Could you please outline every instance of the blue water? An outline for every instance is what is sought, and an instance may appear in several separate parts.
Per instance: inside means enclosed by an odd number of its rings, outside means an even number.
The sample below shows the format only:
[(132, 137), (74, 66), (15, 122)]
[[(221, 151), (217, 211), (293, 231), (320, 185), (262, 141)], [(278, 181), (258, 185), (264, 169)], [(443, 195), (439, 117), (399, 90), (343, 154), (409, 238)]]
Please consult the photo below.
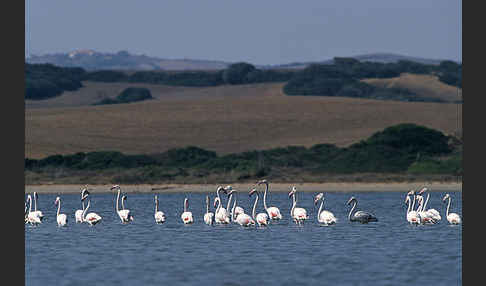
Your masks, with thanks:
[[(279, 206), (284, 219), (265, 228), (254, 227), (245, 228), (235, 224), (208, 226), (204, 224), (205, 194), (193, 193), (159, 194), (159, 208), (166, 213), (166, 224), (158, 225), (154, 223), (154, 194), (128, 194), (127, 207), (133, 214), (134, 222), (122, 225), (114, 207), (115, 194), (91, 194), (91, 206), (88, 212), (94, 211), (103, 217), (102, 223), (92, 226), (74, 223), (74, 211), (81, 208), (80, 195), (61, 195), (61, 212), (68, 215), (68, 227), (58, 228), (56, 221), (55, 195), (39, 194), (38, 207), (47, 218), (40, 226), (25, 225), (25, 285), (257, 285), (462, 285), (462, 225), (450, 226), (445, 217), (445, 206), (441, 200), (445, 193), (433, 191), (427, 207), (437, 209), (443, 218), (438, 225), (412, 226), (405, 220), (406, 207), (404, 203), (405, 193), (392, 192), (346, 193), (326, 193), (325, 208), (333, 212), (338, 219), (337, 225), (328, 227), (318, 226), (316, 219), (317, 207), (313, 203), (313, 193), (297, 192), (298, 206), (306, 209), (311, 218), (302, 226), (296, 226), (289, 218), (291, 202), (286, 193), (270, 193), (268, 198), (269, 206)], [(379, 218), (378, 222), (364, 225), (346, 220), (350, 207), (345, 204), (352, 194), (358, 199), (358, 209), (372, 212)], [(189, 207), (196, 221), (191, 225), (184, 225), (180, 219), (185, 195), (189, 198)], [(452, 201), (451, 212), (462, 214), (461, 192), (451, 192)], [(246, 193), (238, 193), (238, 202), (250, 215), (253, 202)], [(264, 211), (259, 201), (258, 212)]]

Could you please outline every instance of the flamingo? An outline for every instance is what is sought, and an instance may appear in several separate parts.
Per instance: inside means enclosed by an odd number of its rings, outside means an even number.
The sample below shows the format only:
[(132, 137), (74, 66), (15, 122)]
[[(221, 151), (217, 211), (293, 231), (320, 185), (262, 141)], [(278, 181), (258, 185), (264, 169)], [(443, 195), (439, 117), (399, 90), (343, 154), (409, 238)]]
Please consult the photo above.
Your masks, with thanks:
[(83, 221), (83, 212), (85, 208), (84, 203), (84, 202), (83, 198), (88, 188), (86, 184), (86, 187), (81, 190), (81, 196), (82, 208), (81, 210), (79, 209), (75, 211), (75, 222), (78, 223), (82, 223)]
[(37, 216), (42, 223), (44, 216), (42, 212), (43, 211), (37, 210), (37, 202), (38, 196), (37, 192), (35, 192), (33, 193), (34, 205), (34, 210), (35, 211), (31, 212), (33, 216)]
[(254, 220), (247, 214), (243, 213), (237, 214), (235, 210), (236, 206), (236, 200), (235, 203), (234, 202), (231, 214), (232, 212), (232, 221), (233, 221), (241, 225), (242, 226), (247, 227), (255, 224)]
[(222, 190), (226, 195), (227, 193), (227, 192), (223, 187), (219, 186), (216, 191), (217, 196), (214, 201), (214, 207), (216, 207), (216, 203), (218, 203), (218, 207), (216, 208), (215, 215), (215, 219), (216, 223), (228, 224), (230, 222), (230, 218), (228, 212), (225, 208), (221, 207), (222, 204), (220, 194), (219, 194)]
[(324, 201), (324, 193), (320, 193), (315, 196), (314, 200), (314, 204), (317, 205), (318, 201), (321, 200), (321, 203), (318, 212), (317, 218), (318, 222), (323, 224), (327, 226), (327, 225), (331, 225), (336, 224), (337, 220), (332, 212), (326, 210), (322, 210)]
[[(89, 199), (86, 207), (83, 212), (82, 217), (83, 222), (86, 222), (91, 225), (94, 225), (101, 221), (102, 217), (96, 213), (94, 212), (93, 212), (86, 214), (90, 206), (90, 201)], [(87, 194), (83, 199), (83, 201), (88, 197), (89, 193), (88, 191)]]
[[(237, 217), (239, 213), (240, 214), (245, 213), (243, 208), (239, 206), (236, 205), (237, 202), (236, 193), (235, 194), (234, 206), (231, 211), (230, 216), (232, 219), (233, 215), (232, 211), (234, 210), (236, 212), (234, 216), (235, 217)], [(227, 210), (229, 210), (230, 205), (233, 195), (233, 193), (236, 191), (230, 186), (228, 186), (224, 189), (227, 191), (228, 199), (227, 206)]]
[(295, 186), (293, 186), (291, 191), (289, 193), (289, 198), (291, 197), (293, 198), (293, 202), (292, 207), (290, 213), (291, 217), (293, 218), (295, 223), (300, 224), (304, 223), (305, 220), (309, 218), (305, 209), (304, 208), (296, 207), (298, 208), (295, 207), (297, 202), (296, 197), (296, 191), (297, 191)]
[(364, 224), (364, 223), (373, 222), (377, 222), (378, 220), (374, 215), (368, 212), (362, 211), (357, 211), (352, 217), (351, 215), (353, 211), (357, 205), (357, 200), (354, 196), (352, 197), (351, 197), (347, 203), (348, 206), (352, 203), (354, 203), (349, 213), (348, 218), (351, 222), (357, 221)]
[[(427, 193), (427, 197), (424, 204), (422, 209), (427, 213), (429, 217), (431, 217), (434, 221), (435, 222), (439, 222), (441, 219), (440, 213), (435, 209), (431, 208), (432, 209), (427, 209), (426, 207), (430, 197), (430, 193)], [(425, 187), (418, 192), (419, 196), (420, 195), (429, 189)]]
[(39, 217), (31, 211), (32, 209), (32, 198), (30, 194), (27, 197), (27, 201), (29, 201), (29, 211), (27, 214), (26, 224), (27, 223), (28, 223), (32, 225), (37, 225), (41, 223), (41, 221)]
[(264, 193), (263, 200), (264, 207), (269, 217), (273, 220), (278, 220), (282, 219), (282, 216), (279, 209), (278, 208), (273, 206), (271, 207), (267, 207), (266, 199), (267, 193), (269, 188), (267, 180), (262, 180), (256, 183), (259, 185), (264, 184), (265, 184), (265, 189)]
[(456, 213), (449, 213), (449, 210), (451, 202), (451, 198), (449, 194), (446, 194), (442, 200), (444, 203), (446, 199), (448, 199), (448, 203), (446, 213), (446, 217), (449, 223), (454, 225), (461, 224), (461, 216)]
[(181, 218), (184, 224), (189, 224), (193, 223), (194, 220), (193, 219), (192, 212), (188, 211), (188, 207), (189, 205), (188, 200), (186, 197), (184, 200), (184, 211), (181, 215)]
[(419, 195), (417, 195), (416, 198), (419, 203), (419, 205), (417, 209), (417, 212), (420, 218), (419, 224), (434, 224), (438, 222), (434, 219), (434, 215), (433, 214), (426, 211), (424, 211), (424, 201), (423, 196)]
[(210, 199), (208, 195), (206, 195), (206, 213), (204, 215), (204, 222), (208, 225), (212, 225), (214, 222), (215, 217), (213, 212), (209, 212)]
[(28, 210), (27, 206), (27, 202), (25, 200), (24, 204), (24, 208), (25, 206), (24, 211), (24, 221), (26, 225), (28, 222), (28, 213), (27, 209)]
[(257, 190), (256, 189), (252, 189), (249, 193), (250, 198), (254, 192), (255, 194), (256, 192), (256, 198), (253, 207), (252, 214), (252, 218), (257, 222), (259, 226), (266, 226), (268, 225), (268, 221), (269, 219), (267, 214), (265, 213), (258, 213), (256, 216), (256, 209), (257, 203), (259, 199), (259, 194)]
[(111, 187), (110, 190), (114, 190), (115, 189), (117, 190), (116, 207), (116, 211), (121, 220), (122, 223), (128, 223), (131, 221), (133, 221), (133, 217), (130, 213), (130, 210), (126, 209), (124, 209), (123, 202), (124, 199), (126, 199), (126, 197), (125, 195), (123, 199), (122, 197), (122, 205), (123, 209), (121, 210), (119, 210), (119, 199), (121, 191), (121, 189), (119, 185), (115, 185)]
[(58, 226), (60, 227), (62, 226), (66, 226), (67, 224), (67, 218), (66, 214), (62, 214), (60, 213), (61, 203), (60, 197), (56, 197), (55, 204), (56, 205), (58, 206), (56, 218)]
[[(415, 192), (416, 191), (412, 190), (408, 192), (405, 200), (405, 204), (407, 204), (408, 201), (408, 206), (406, 218), (408, 222), (415, 225), (420, 223), (420, 218), (417, 212), (418, 211), (413, 210), (415, 202)], [(413, 202), (412, 204), (409, 195), (413, 194), (414, 195)]]
[(155, 211), (154, 215), (155, 221), (157, 224), (164, 223), (166, 219), (164, 212), (158, 210), (158, 203), (159, 205), (158, 197), (156, 194), (154, 198), (155, 202)]

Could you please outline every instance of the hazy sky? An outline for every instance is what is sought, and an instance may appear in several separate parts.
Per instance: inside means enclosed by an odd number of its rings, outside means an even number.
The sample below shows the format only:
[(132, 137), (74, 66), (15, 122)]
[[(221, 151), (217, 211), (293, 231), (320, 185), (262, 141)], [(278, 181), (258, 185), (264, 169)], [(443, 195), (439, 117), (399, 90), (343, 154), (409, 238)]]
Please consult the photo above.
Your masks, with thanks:
[(26, 0), (26, 54), (41, 54), (70, 51), (83, 48), (104, 52), (114, 52), (125, 50), (131, 53), (172, 59), (181, 58), (219, 60), (231, 62), (244, 61), (256, 64), (282, 64), (292, 62), (326, 60), (338, 56), (350, 56), (367, 53), (384, 52), (420, 57), (462, 61), (462, 0), (415, 0), (397, 1), (385, 0), (329, 1), (261, 0), (257, 1), (217, 0), (196, 1), (182, 0), (159, 1), (97, 0), (73, 1), (63, 0)]

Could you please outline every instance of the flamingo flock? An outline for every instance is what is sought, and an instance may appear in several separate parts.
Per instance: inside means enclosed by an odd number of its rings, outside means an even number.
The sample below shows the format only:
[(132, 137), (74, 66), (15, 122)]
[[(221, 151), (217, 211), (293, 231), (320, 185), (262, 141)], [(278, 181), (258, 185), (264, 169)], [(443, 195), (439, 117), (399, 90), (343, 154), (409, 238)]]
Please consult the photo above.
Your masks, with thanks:
[[(256, 226), (261, 227), (268, 227), (272, 221), (282, 220), (280, 209), (274, 206), (268, 207), (266, 199), (269, 192), (269, 184), (265, 179), (256, 183), (256, 187), (252, 188), (248, 194), (250, 198), (255, 195), (253, 206), (251, 213), (247, 214), (243, 207), (237, 205), (237, 191), (230, 186), (218, 186), (216, 190), (213, 205), (214, 213), (210, 211), (211, 198), (207, 194), (205, 200), (205, 212), (203, 216), (204, 223), (208, 225), (227, 224), (237, 224), (244, 227)], [(425, 200), (423, 194), (429, 190), (425, 187), (418, 191), (412, 190), (408, 191), (405, 197), (406, 211), (406, 221), (412, 225), (434, 225), (441, 221), (440, 213), (434, 208), (426, 209), (430, 198), (429, 192)], [(75, 223), (86, 223), (93, 226), (101, 222), (102, 217), (94, 212), (87, 213), (91, 203), (90, 194), (87, 184), (80, 192), (82, 209), (76, 210), (74, 214)], [(29, 194), (24, 204), (24, 218), (25, 224), (36, 225), (42, 224), (44, 217), (43, 212), (37, 209), (38, 194), (34, 191), (33, 195)], [(348, 221), (366, 224), (372, 222), (378, 222), (378, 218), (370, 211), (356, 210), (359, 201), (353, 195), (346, 203), (351, 208), (348, 214)], [(313, 200), (315, 208), (320, 201), (316, 217), (319, 225), (326, 226), (335, 225), (338, 221), (334, 213), (324, 207), (325, 193), (318, 193)], [(303, 225), (310, 217), (304, 207), (297, 207), (297, 188), (293, 185), (287, 197), (292, 200), (289, 216), (296, 225)], [(123, 195), (120, 200), (121, 188), (118, 184), (109, 189), (116, 192), (115, 211), (123, 225), (133, 222), (133, 215), (124, 203), (127, 199), (127, 195)], [(457, 225), (462, 223), (461, 215), (450, 211), (452, 197), (447, 193), (442, 199), (443, 204), (448, 201), (445, 214), (449, 224)], [(188, 225), (194, 223), (193, 213), (189, 209), (189, 199), (185, 197), (183, 203), (183, 210), (180, 216), (183, 223)], [(61, 212), (61, 198), (57, 196), (54, 203), (57, 207), (56, 222), (59, 227), (65, 227), (68, 223), (68, 218), (66, 214)], [(154, 199), (155, 206), (154, 219), (156, 224), (163, 224), (166, 220), (166, 215), (159, 207), (159, 199), (156, 193)], [(258, 202), (260, 198), (260, 192), (255, 188), (263, 184), (266, 186), (263, 195), (263, 209), (266, 211), (257, 213)], [(227, 198), (226, 208), (223, 207), (223, 193)], [(121, 202), (121, 209), (118, 207)], [(34, 203), (34, 210), (31, 209)]]

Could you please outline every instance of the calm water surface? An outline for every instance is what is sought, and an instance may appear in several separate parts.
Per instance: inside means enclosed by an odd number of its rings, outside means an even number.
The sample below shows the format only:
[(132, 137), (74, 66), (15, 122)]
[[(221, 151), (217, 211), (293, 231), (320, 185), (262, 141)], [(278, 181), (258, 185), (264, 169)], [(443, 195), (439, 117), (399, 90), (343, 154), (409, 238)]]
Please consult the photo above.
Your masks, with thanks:
[[(462, 285), (462, 226), (450, 226), (445, 217), (445, 206), (441, 200), (445, 192), (432, 192), (428, 207), (437, 209), (443, 218), (438, 225), (412, 226), (405, 220), (406, 207), (404, 203), (405, 193), (392, 192), (346, 193), (326, 193), (325, 208), (333, 212), (338, 219), (338, 224), (328, 227), (318, 226), (316, 219), (317, 207), (313, 203), (314, 193), (297, 192), (298, 206), (306, 209), (311, 218), (302, 226), (296, 226), (289, 218), (291, 202), (286, 193), (269, 193), (267, 205), (280, 207), (284, 219), (265, 228), (254, 227), (245, 228), (235, 224), (208, 226), (204, 224), (205, 194), (193, 193), (159, 194), (159, 208), (166, 213), (167, 222), (159, 226), (154, 223), (154, 194), (128, 194), (127, 207), (133, 213), (134, 221), (130, 224), (122, 224), (115, 210), (115, 194), (91, 194), (90, 210), (102, 216), (103, 220), (95, 226), (74, 223), (74, 211), (81, 208), (80, 195), (61, 195), (61, 213), (68, 214), (68, 227), (58, 228), (56, 222), (55, 195), (40, 194), (37, 208), (43, 211), (47, 221), (38, 226), (25, 225), (25, 285), (153, 285), (163, 283), (167, 285), (417, 285)], [(347, 217), (350, 208), (346, 203), (353, 194), (358, 200), (358, 209), (372, 212), (379, 218), (378, 222), (365, 225), (348, 222)], [(186, 195), (196, 223), (185, 226), (180, 219)], [(251, 214), (254, 197), (250, 199), (246, 193), (238, 193), (238, 204)], [(451, 192), (452, 202), (451, 211), (462, 215), (461, 192)], [(263, 212), (261, 200), (256, 212)]]

